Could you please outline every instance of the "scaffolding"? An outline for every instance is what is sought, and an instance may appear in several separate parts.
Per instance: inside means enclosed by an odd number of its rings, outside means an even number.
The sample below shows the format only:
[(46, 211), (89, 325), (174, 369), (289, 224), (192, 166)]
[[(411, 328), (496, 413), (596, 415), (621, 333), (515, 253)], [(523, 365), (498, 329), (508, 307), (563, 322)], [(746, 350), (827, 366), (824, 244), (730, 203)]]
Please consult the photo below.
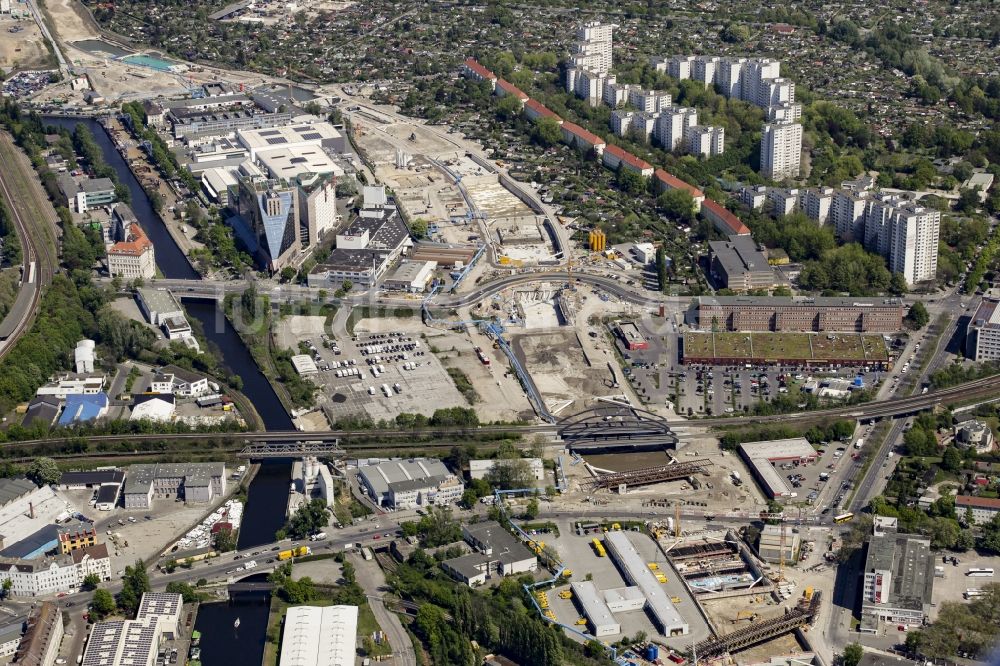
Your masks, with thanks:
[(684, 478), (697, 474), (707, 474), (706, 468), (714, 464), (707, 458), (693, 461), (602, 475), (591, 481), (590, 486), (591, 490), (614, 488), (621, 485), (632, 486), (639, 486)]
[(756, 622), (748, 626), (726, 635), (701, 641), (694, 648), (700, 659), (710, 659), (741, 650), (785, 634), (812, 623), (818, 614), (820, 592), (816, 592), (810, 601), (802, 600), (798, 606), (786, 612), (783, 616)]

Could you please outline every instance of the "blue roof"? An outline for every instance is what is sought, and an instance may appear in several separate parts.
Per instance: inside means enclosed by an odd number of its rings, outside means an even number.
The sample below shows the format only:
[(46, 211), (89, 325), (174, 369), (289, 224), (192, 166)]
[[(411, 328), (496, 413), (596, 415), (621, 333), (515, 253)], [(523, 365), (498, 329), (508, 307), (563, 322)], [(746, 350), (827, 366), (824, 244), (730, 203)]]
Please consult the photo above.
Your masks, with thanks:
[(107, 394), (103, 392), (83, 395), (75, 394), (67, 395), (64, 410), (57, 423), (61, 426), (65, 426), (97, 419), (109, 407), (109, 400)]

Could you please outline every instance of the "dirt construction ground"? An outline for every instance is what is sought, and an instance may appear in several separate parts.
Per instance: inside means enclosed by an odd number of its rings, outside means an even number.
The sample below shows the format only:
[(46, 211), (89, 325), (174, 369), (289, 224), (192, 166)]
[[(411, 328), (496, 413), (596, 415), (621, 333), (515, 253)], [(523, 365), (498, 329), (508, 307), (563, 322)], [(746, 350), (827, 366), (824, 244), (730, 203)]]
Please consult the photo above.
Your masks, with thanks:
[(44, 43), (44, 39), (36, 23), (29, 19), (14, 19), (9, 15), (1, 15), (0, 20), (0, 68), (9, 73), (14, 71), (21, 70), (43, 69), (51, 67), (49, 60), (49, 55)]

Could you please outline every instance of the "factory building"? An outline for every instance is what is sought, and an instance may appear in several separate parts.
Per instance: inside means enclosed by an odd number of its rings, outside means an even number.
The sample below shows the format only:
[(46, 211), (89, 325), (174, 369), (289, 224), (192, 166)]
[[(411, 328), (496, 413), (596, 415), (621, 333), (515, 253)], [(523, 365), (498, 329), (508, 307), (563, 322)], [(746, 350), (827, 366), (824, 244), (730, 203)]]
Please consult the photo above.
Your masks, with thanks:
[(148, 592), (143, 595), (135, 620), (122, 620), (99, 622), (93, 627), (81, 662), (82, 666), (150, 666), (154, 664), (162, 642), (180, 637), (180, 615), (183, 604), (182, 595), (170, 593), (154, 593)]
[(463, 537), (475, 552), (442, 562), (442, 568), (456, 579), (470, 586), (480, 585), (493, 578), (537, 571), (537, 557), (524, 545), (501, 525), (495, 521), (486, 521), (470, 525), (463, 525)]
[(358, 606), (335, 605), (326, 607), (306, 606), (295, 606), (288, 609), (284, 622), (279, 666), (348, 666), (356, 662), (357, 642)]
[(450, 504), (458, 501), (464, 491), (464, 485), (439, 459), (417, 458), (416, 459), (379, 461), (365, 464), (359, 461), (358, 472), (359, 483), (377, 504), (397, 510), (406, 509), (433, 504), (442, 505)]
[(134, 465), (130, 467), (124, 489), (125, 509), (149, 509), (154, 499), (182, 499), (188, 503), (206, 503), (226, 493), (226, 476), (224, 463), (160, 463)]

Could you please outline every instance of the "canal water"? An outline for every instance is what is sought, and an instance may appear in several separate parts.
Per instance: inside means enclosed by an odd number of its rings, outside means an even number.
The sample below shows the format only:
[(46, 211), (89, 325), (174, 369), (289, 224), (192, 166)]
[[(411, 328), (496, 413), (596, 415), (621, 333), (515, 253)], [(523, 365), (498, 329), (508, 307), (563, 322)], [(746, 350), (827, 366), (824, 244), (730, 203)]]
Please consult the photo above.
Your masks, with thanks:
[[(260, 663), (263, 655), (270, 596), (257, 593), (242, 593), (230, 602), (202, 604), (195, 627), (201, 632), (202, 663), (212, 666), (241, 666)], [(293, 424), (270, 384), (261, 372), (243, 342), (214, 301), (185, 300), (184, 306), (189, 316), (198, 320), (209, 343), (208, 353), (218, 354), (223, 366), (243, 379), (243, 392), (253, 403), (268, 430), (291, 430)], [(199, 278), (155, 211), (144, 191), (102, 126), (94, 120), (82, 120), (91, 131), (107, 162), (116, 172), (131, 194), (131, 206), (144, 230), (154, 243), (157, 267), (167, 279), (195, 279)], [(291, 467), (288, 460), (264, 462), (251, 484), (239, 537), (239, 546), (241, 550), (273, 541), (274, 534), (284, 523)], [(47, 123), (73, 130), (81, 119), (46, 118)], [(238, 617), (239, 628), (233, 626)]]

